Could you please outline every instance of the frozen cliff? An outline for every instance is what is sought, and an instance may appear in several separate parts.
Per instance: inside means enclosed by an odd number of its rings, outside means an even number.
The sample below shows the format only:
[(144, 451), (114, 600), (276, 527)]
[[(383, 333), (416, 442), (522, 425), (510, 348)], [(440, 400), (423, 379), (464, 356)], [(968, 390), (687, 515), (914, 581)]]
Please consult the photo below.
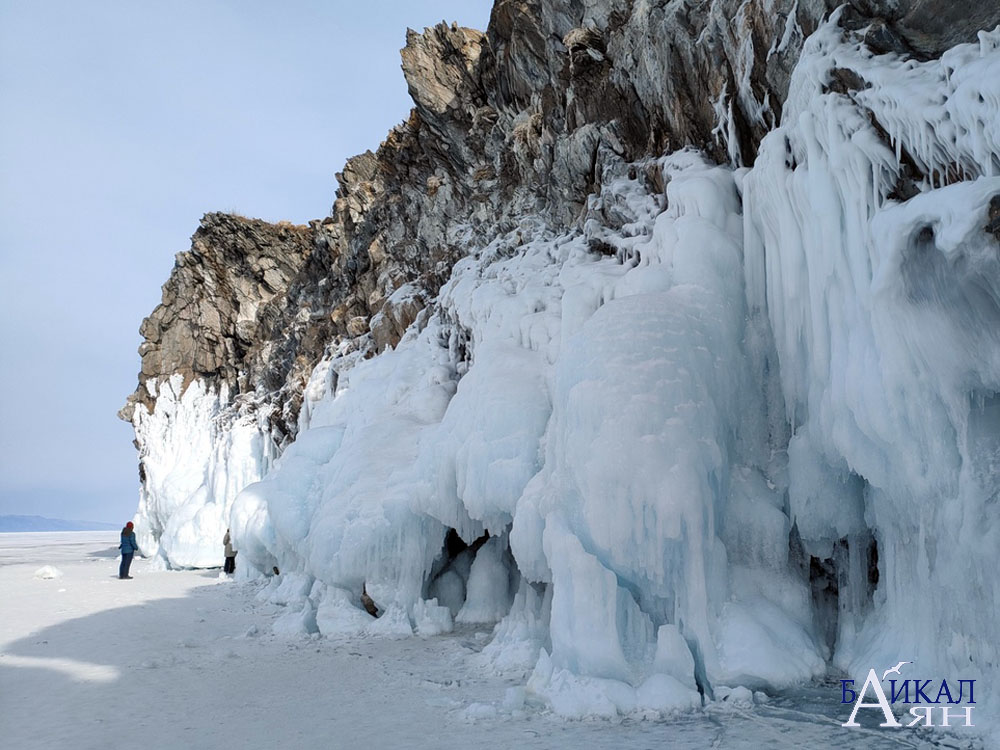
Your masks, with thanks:
[[(869, 668), (910, 660), (927, 677), (992, 681), (998, 676), (1000, 515), (1000, 34), (1000, 10), (991, 3), (856, 2), (837, 10), (823, 2), (532, 2), (498, 1), (486, 34), (445, 25), (409, 35), (401, 57), (415, 109), (378, 149), (346, 164), (331, 216), (301, 228), (209, 214), (168, 280), (160, 307), (144, 322), (140, 385), (121, 414), (135, 425), (143, 487), (138, 514), (143, 546), (177, 567), (217, 565), (222, 531), (232, 526), (244, 578), (280, 571), (266, 595), (289, 606), (280, 629), (391, 635), (446, 632), (457, 622), (496, 624), (482, 667), (529, 673), (528, 687), (564, 715), (609, 715), (693, 708), (725, 686), (778, 688), (823, 676), (831, 667), (862, 678)], [(360, 606), (363, 589), (380, 610), (376, 620)]]

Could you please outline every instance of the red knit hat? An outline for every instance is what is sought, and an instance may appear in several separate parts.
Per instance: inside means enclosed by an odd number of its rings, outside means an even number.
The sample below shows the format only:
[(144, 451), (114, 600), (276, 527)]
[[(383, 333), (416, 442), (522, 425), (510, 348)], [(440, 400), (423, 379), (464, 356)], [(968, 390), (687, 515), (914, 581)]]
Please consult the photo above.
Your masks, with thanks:
[(133, 522), (129, 521), (126, 525), (127, 528), (132, 528), (133, 526)]

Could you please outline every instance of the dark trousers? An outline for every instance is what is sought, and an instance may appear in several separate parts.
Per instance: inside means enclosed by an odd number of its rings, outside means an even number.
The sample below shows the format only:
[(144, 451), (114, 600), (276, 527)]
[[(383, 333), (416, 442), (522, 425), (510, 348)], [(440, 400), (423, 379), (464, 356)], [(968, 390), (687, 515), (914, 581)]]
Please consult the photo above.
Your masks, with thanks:
[(230, 557), (226, 557), (224, 567), (224, 573), (229, 574), (234, 573), (235, 569), (235, 556)]
[(130, 567), (134, 555), (134, 551), (129, 553), (123, 553), (119, 571), (119, 578), (124, 578), (128, 576)]

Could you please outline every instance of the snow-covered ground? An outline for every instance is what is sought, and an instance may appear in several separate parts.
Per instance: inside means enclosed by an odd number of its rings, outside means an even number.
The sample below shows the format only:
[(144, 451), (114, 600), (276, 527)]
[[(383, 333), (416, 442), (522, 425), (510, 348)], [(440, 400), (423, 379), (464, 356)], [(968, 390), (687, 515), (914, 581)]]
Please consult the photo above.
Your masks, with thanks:
[(256, 600), (259, 584), (236, 584), (220, 579), (216, 570), (160, 571), (139, 559), (133, 564), (134, 581), (117, 581), (117, 535), (114, 531), (36, 534), (0, 534), (0, 746), (11, 750), (141, 748), (437, 748), (441, 747), (600, 748), (873, 748), (961, 746), (950, 740), (939, 746), (911, 730), (844, 730), (837, 725), (847, 717), (838, 704), (840, 687), (834, 682), (775, 696), (766, 704), (729, 706), (723, 702), (674, 720), (566, 721), (530, 700), (521, 704), (523, 679), (482, 674), (475, 666), (477, 653), (488, 640), (487, 633), (468, 626), (444, 636), (391, 639), (274, 636), (271, 624), (285, 608)]

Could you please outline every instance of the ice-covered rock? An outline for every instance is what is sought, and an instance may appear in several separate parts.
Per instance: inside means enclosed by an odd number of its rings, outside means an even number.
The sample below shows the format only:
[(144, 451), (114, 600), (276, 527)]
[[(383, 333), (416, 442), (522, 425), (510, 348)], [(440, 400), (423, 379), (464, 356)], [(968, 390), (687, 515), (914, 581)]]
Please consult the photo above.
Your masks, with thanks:
[[(978, 44), (960, 45), (938, 59), (920, 63), (846, 44), (833, 23), (810, 37), (793, 79), (782, 126), (764, 139), (757, 163), (744, 182), (748, 298), (753, 311), (766, 311), (773, 332), (785, 404), (795, 433), (789, 446), (790, 502), (805, 546), (815, 557), (836, 538), (844, 539), (836, 662), (858, 676), (872, 665), (913, 659), (929, 674), (979, 676), (998, 654), (997, 581), (992, 572), (997, 527), (989, 507), (998, 490), (996, 395), (1000, 381), (1000, 293), (996, 238), (987, 232), (991, 199), (1000, 193), (1000, 144), (997, 115), (1000, 98), (1000, 32), (980, 32)], [(860, 84), (844, 93), (828, 89), (831, 69), (852, 70)], [(874, 560), (856, 540), (863, 531), (877, 539), (877, 581), (872, 577)]]
[[(754, 702), (754, 692), (817, 678), (832, 664), (861, 676), (870, 666), (915, 660), (931, 675), (989, 680), (998, 662), (995, 499), (1000, 489), (1000, 260), (1000, 30), (1000, 9), (974, 1), (960, 10), (938, 2), (849, 5), (824, 21), (824, 2), (710, 2), (698, 7), (634, 3), (614, 14), (607, 3), (532, 3), (499, 2), (486, 35), (445, 25), (409, 36), (403, 66), (416, 108), (379, 151), (348, 163), (332, 218), (312, 228), (312, 250), (276, 300), (250, 356), (224, 362), (275, 362), (240, 379), (189, 365), (147, 373), (132, 415), (145, 473), (138, 527), (172, 564), (200, 565), (218, 553), (222, 530), (231, 528), (247, 577), (281, 570), (260, 596), (290, 609), (277, 621), (290, 631), (389, 635), (446, 632), (452, 621), (498, 623), (477, 661), (488, 670), (529, 672), (527, 691), (567, 717), (635, 715)], [(358, 607), (364, 590), (382, 611), (375, 620)], [(935, 32), (934, 14), (954, 21)]]
[[(461, 262), (441, 293), (442, 309), (393, 350), (342, 370), (337, 392), (310, 405), (310, 422), (264, 480), (247, 488), (235, 501), (232, 526), (246, 562), (263, 570), (276, 559), (286, 580), (267, 596), (273, 601), (307, 588), (295, 576), (314, 576), (329, 586), (367, 590), (390, 610), (365, 631), (405, 634), (428, 619), (427, 597), (463, 622), (501, 622), (481, 659), (492, 669), (530, 668), (542, 648), (548, 649), (557, 685), (577, 684), (564, 673), (618, 683), (633, 691), (622, 706), (635, 711), (634, 689), (659, 673), (689, 690), (734, 678), (778, 687), (822, 672), (824, 649), (814, 630), (806, 582), (791, 573), (787, 552), (790, 522), (759, 468), (749, 467), (761, 451), (751, 437), (765, 434), (767, 418), (761, 386), (741, 364), (745, 356), (739, 193), (731, 172), (686, 151), (657, 164), (668, 187), (666, 213), (637, 177), (620, 176), (605, 192), (635, 219), (621, 240), (622, 258), (592, 255), (586, 236), (537, 233), (513, 253), (501, 252), (511, 238), (501, 237), (476, 262)], [(454, 357), (456, 331), (466, 331), (466, 359)], [(522, 449), (526, 440), (537, 447), (529, 463)], [(515, 404), (493, 394), (527, 394)], [(788, 658), (774, 659), (774, 652), (791, 646)], [(567, 310), (573, 335), (561, 331)], [(494, 482), (471, 479), (484, 470)]]

